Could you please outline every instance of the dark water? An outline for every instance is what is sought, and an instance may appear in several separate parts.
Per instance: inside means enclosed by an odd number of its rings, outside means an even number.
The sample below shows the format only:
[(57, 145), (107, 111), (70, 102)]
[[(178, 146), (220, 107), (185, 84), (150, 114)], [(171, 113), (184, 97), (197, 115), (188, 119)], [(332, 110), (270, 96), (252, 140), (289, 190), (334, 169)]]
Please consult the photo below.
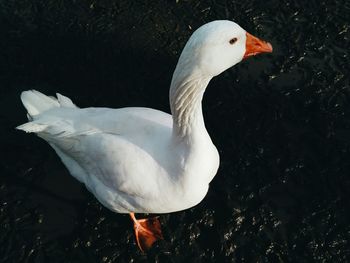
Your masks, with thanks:
[[(0, 143), (1, 147), (0, 172), (0, 258), (3, 262), (138, 262), (142, 261), (181, 262), (350, 262), (350, 217), (349, 213), (350, 165), (350, 119), (349, 54), (350, 2), (345, 0), (329, 1), (158, 1), (88, 1), (42, 0), (32, 1), (0, 0)], [(236, 21), (249, 32), (271, 42), (274, 47), (274, 53), (253, 58), (241, 63), (212, 81), (206, 93), (203, 108), (207, 127), (221, 155), (221, 165), (205, 200), (198, 206), (186, 211), (161, 216), (165, 240), (144, 256), (137, 250), (129, 216), (115, 214), (102, 207), (84, 187), (71, 177), (51, 148), (39, 138), (16, 131), (14, 127), (26, 121), (25, 112), (19, 100), (20, 91), (27, 89), (37, 89), (48, 94), (59, 92), (68, 96), (79, 106), (106, 106), (110, 107), (143, 106), (169, 111), (168, 100), (168, 87), (178, 55), (192, 31), (202, 24), (215, 19), (228, 19)]]

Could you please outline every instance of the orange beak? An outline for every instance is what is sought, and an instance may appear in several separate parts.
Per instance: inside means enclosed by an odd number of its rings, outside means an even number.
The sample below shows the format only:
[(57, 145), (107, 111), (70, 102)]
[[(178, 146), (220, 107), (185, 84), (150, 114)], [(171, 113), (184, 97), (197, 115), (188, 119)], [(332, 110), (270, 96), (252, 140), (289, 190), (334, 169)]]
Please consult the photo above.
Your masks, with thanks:
[(271, 53), (273, 50), (272, 45), (268, 42), (266, 42), (246, 32), (246, 51), (243, 58), (244, 59), (250, 56), (253, 56), (260, 53)]

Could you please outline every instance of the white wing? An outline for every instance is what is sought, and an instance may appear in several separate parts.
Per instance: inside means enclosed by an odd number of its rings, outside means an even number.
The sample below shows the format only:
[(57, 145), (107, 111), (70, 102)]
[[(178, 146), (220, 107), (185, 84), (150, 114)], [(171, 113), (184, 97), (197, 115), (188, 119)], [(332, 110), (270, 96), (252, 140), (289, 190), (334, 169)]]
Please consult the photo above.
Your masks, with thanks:
[[(33, 121), (17, 127), (27, 132), (34, 132), (50, 143), (74, 177), (85, 183), (89, 190), (93, 192), (102, 203), (111, 209), (121, 212), (121, 207), (111, 207), (111, 203), (117, 203), (130, 211), (130, 203), (133, 203), (133, 208), (144, 199), (158, 198), (156, 189), (161, 188), (158, 176), (168, 177), (170, 169), (166, 161), (167, 157), (163, 153), (171, 136), (172, 120), (171, 115), (159, 111), (146, 108), (124, 108), (120, 109), (94, 108), (79, 109), (70, 101), (65, 100), (65, 106), (60, 104), (45, 110), (41, 113), (37, 110), (39, 114), (30, 114)], [(116, 198), (123, 199), (112, 202), (109, 198)], [(155, 148), (154, 142), (159, 142)], [(62, 99), (58, 98), (61, 104)]]

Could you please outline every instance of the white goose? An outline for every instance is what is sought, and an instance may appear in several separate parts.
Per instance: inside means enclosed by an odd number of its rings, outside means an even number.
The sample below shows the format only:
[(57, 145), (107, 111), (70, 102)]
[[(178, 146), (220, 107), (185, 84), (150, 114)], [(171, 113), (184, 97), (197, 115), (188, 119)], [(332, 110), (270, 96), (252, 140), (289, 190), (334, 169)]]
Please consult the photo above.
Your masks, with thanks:
[(122, 108), (118, 109), (102, 108), (77, 108), (68, 97), (57, 94), (57, 98), (49, 97), (37, 91), (24, 91), (21, 95), (21, 99), (28, 112), (29, 122), (17, 127), (27, 132), (33, 132), (45, 140), (52, 146), (72, 175), (86, 186), (104, 206), (117, 213), (130, 213), (133, 220), (137, 242), (141, 250), (147, 249), (158, 239), (162, 238), (159, 221), (155, 219), (136, 219), (133, 213), (167, 213), (186, 209), (196, 205), (205, 197), (210, 182), (216, 174), (219, 164), (219, 155), (206, 130), (202, 113), (201, 102), (205, 89), (212, 78), (239, 62), (244, 58), (262, 52), (272, 52), (272, 45), (251, 35), (234, 22), (222, 20), (208, 23), (196, 30), (187, 43), (180, 57), (171, 81), (169, 97), (172, 115), (151, 108)]

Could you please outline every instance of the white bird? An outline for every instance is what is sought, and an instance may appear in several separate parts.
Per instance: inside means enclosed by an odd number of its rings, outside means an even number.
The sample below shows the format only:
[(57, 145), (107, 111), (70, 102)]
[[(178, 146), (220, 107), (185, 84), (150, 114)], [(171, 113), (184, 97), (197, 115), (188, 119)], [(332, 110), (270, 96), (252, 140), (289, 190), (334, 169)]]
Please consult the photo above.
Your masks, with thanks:
[(206, 196), (209, 184), (215, 175), (219, 165), (219, 154), (206, 130), (203, 118), (201, 102), (205, 89), (212, 78), (241, 61), (243, 58), (263, 52), (272, 52), (272, 45), (249, 34), (236, 23), (224, 20), (207, 23), (196, 30), (187, 42), (177, 64), (171, 83), (169, 95), (171, 114), (149, 108), (134, 107), (114, 109), (106, 108), (79, 108), (67, 97), (57, 94), (57, 98), (49, 97), (35, 90), (25, 91), (21, 94), (21, 99), (28, 112), (29, 122), (17, 127), (17, 129), (35, 133), (49, 143), (59, 156), (73, 177), (84, 183), (89, 191), (107, 208), (118, 213), (129, 213), (133, 220), (137, 243), (142, 251), (147, 249), (158, 239), (162, 238), (159, 221), (155, 218), (137, 220), (133, 213), (167, 213), (186, 209), (195, 206)]

